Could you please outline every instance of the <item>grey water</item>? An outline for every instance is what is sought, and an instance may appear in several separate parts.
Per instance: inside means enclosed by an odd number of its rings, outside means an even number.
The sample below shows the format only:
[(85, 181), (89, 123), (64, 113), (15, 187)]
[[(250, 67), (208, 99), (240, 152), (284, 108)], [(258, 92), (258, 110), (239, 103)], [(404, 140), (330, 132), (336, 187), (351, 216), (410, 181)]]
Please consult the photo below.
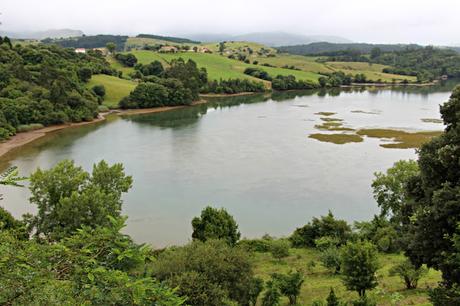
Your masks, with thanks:
[[(89, 171), (95, 162), (104, 159), (110, 163), (123, 163), (127, 174), (134, 177), (134, 186), (124, 197), (123, 213), (129, 217), (125, 231), (138, 242), (147, 242), (157, 247), (186, 243), (191, 237), (191, 221), (205, 206), (224, 207), (234, 216), (244, 237), (259, 237), (266, 233), (276, 236), (286, 236), (316, 216), (324, 215), (330, 210), (338, 217), (350, 221), (370, 219), (378, 210), (370, 186), (374, 172), (385, 170), (398, 160), (417, 158), (415, 149), (387, 149), (379, 146), (384, 141), (374, 138), (365, 138), (363, 142), (339, 145), (315, 140), (308, 137), (312, 133), (324, 133), (313, 126), (321, 123), (319, 112), (335, 112), (333, 117), (343, 119), (344, 126), (354, 128), (395, 128), (407, 130), (442, 130), (443, 124), (421, 122), (422, 118), (440, 118), (438, 106), (448, 99), (452, 85), (447, 85), (428, 88), (365, 89), (296, 92), (211, 99), (209, 103), (167, 112), (123, 117), (112, 117), (105, 122), (56, 132), (10, 153), (1, 159), (0, 167), (18, 166), (22, 175), (28, 175), (38, 167), (49, 168), (64, 159), (71, 159)], [(28, 201), (30, 194), (26, 188), (6, 188), (1, 189), (4, 199), (0, 204), (17, 217), (36, 210)]]

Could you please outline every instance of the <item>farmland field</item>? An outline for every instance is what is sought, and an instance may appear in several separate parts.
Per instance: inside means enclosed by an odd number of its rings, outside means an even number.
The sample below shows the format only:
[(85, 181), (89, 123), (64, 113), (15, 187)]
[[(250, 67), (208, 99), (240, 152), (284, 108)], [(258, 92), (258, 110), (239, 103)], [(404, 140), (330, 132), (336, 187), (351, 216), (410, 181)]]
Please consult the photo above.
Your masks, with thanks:
[(169, 63), (172, 59), (181, 57), (186, 60), (191, 59), (196, 62), (199, 67), (203, 67), (207, 69), (209, 79), (214, 80), (234, 78), (244, 78), (259, 81), (260, 80), (244, 74), (244, 70), (249, 67), (258, 68), (265, 70), (272, 76), (281, 75), (294, 75), (297, 79), (304, 80), (308, 80), (316, 82), (320, 76), (319, 74), (313, 72), (299, 71), (287, 69), (270, 67), (266, 67), (249, 64), (240, 61), (229, 59), (223, 56), (216, 54), (197, 53), (193, 52), (167, 53), (158, 53), (150, 51), (134, 51), (132, 52), (138, 59), (139, 63), (147, 64), (155, 60), (159, 60), (164, 64)]
[(93, 75), (91, 79), (87, 85), (90, 88), (96, 85), (103, 85), (106, 90), (106, 95), (103, 104), (109, 107), (117, 107), (119, 101), (124, 97), (129, 95), (136, 85), (136, 83), (132, 81), (118, 78), (113, 76), (103, 75)]

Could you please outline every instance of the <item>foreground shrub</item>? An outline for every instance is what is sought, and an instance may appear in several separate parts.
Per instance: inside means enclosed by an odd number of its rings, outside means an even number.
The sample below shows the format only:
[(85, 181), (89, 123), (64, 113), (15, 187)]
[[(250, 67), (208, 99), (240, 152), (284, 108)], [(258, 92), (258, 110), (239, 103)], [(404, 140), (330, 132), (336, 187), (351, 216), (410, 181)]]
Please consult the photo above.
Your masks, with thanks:
[(280, 274), (276, 273), (272, 275), (273, 280), (276, 285), (280, 290), (281, 294), (285, 295), (289, 300), (289, 305), (295, 305), (297, 302), (297, 297), (299, 296), (301, 287), (304, 281), (303, 275), (299, 272), (294, 272), (290, 271), (289, 273), (285, 274)]
[(171, 248), (160, 254), (157, 260), (153, 265), (154, 276), (174, 288), (178, 287), (178, 293), (182, 296), (187, 297), (187, 304), (194, 305), (225, 305), (225, 300), (231, 300), (242, 305), (247, 305), (253, 295), (252, 286), (254, 279), (251, 262), (248, 253), (239, 247), (231, 247), (225, 241), (217, 240), (210, 240), (205, 242), (195, 241), (183, 247)]
[(294, 247), (316, 247), (315, 240), (322, 237), (327, 237), (337, 240), (339, 245), (344, 244), (351, 237), (351, 228), (346, 221), (335, 219), (334, 215), (329, 211), (328, 215), (319, 217), (319, 219), (315, 217), (313, 220), (304, 226), (296, 229), (289, 239)]
[(214, 239), (221, 239), (225, 241), (230, 245), (235, 245), (241, 235), (238, 229), (238, 225), (232, 216), (223, 208), (219, 209), (213, 208), (209, 206), (202, 210), (200, 217), (195, 217), (192, 221), (192, 225), (193, 229), (192, 238), (203, 241)]
[(361, 298), (365, 298), (367, 290), (371, 290), (377, 286), (376, 272), (379, 267), (376, 248), (372, 243), (364, 241), (359, 241), (353, 243), (349, 242), (342, 248), (341, 256), (342, 262), (341, 266), (343, 277), (343, 282), (347, 289), (357, 291), (360, 297)]
[(390, 276), (398, 276), (403, 280), (405, 284), (407, 289), (416, 289), (419, 279), (423, 276), (427, 274), (428, 270), (423, 266), (419, 267), (415, 267), (409, 260), (406, 260), (393, 267), (390, 271)]

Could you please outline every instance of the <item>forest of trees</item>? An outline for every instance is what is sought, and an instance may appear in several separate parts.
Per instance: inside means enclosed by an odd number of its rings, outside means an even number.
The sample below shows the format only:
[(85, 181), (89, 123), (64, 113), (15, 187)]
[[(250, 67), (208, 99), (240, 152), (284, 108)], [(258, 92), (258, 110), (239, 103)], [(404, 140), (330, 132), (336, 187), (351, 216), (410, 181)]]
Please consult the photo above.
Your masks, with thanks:
[(98, 115), (98, 98), (93, 92), (85, 87), (85, 83), (90, 79), (93, 74), (112, 74), (116, 73), (99, 53), (91, 51), (85, 54), (77, 54), (72, 50), (50, 45), (13, 45), (6, 39), (2, 39), (0, 46), (0, 140), (14, 135), (17, 131), (26, 130), (31, 127), (36, 127), (71, 122), (90, 121)]
[(169, 66), (165, 70), (159, 61), (146, 65), (137, 65), (135, 70), (139, 73), (135, 76), (139, 78), (143, 81), (131, 92), (129, 96), (122, 99), (118, 105), (122, 108), (146, 108), (164, 106), (189, 105), (199, 98), (200, 89), (207, 84), (207, 73), (205, 69), (197, 67), (196, 63), (192, 60), (185, 61), (181, 58), (171, 61)]
[(107, 43), (115, 43), (117, 51), (122, 51), (129, 36), (113, 35), (95, 35), (93, 36), (85, 36), (69, 38), (58, 39), (54, 39), (48, 38), (41, 41), (42, 43), (47, 44), (55, 44), (67, 48), (84, 48), (88, 49), (97, 48), (101, 48), (106, 47)]
[[(388, 253), (404, 252), (407, 258), (391, 269), (390, 274), (400, 276), (408, 290), (416, 288), (419, 280), (430, 267), (442, 271), (442, 283), (429, 291), (430, 301), (436, 306), (454, 306), (460, 303), (460, 170), (459, 162), (460, 156), (460, 87), (456, 87), (447, 103), (441, 106), (441, 114), (446, 127), (442, 135), (422, 145), (416, 161), (400, 161), (385, 172), (375, 174), (372, 187), (380, 212), (372, 220), (351, 225), (337, 218), (330, 212), (296, 229), (289, 238), (276, 239), (268, 236), (258, 239), (242, 239), (237, 222), (226, 210), (207, 207), (191, 221), (193, 230), (191, 242), (183, 246), (154, 250), (147, 246), (137, 244), (127, 235), (120, 232), (127, 218), (121, 215), (123, 202), (121, 197), (133, 186), (133, 178), (126, 175), (121, 164), (109, 165), (103, 161), (95, 165), (89, 174), (71, 161), (62, 161), (49, 170), (38, 169), (29, 177), (30, 203), (36, 206), (37, 213), (18, 220), (5, 210), (0, 209), (0, 304), (21, 305), (33, 301), (38, 304), (139, 305), (257, 305), (276, 306), (284, 295), (291, 306), (296, 304), (303, 285), (309, 279), (302, 271), (290, 270), (285, 273), (272, 273), (269, 279), (263, 280), (257, 276), (251, 256), (255, 252), (271, 253), (274, 259), (279, 261), (288, 256), (291, 247), (315, 249), (321, 253), (321, 263), (334, 274), (340, 275), (345, 289), (356, 292), (352, 305), (376, 305), (367, 293), (378, 286), (379, 252)], [(18, 169), (12, 168), (0, 177), (0, 185), (20, 186), (25, 179), (18, 176)], [(325, 305), (338, 305), (342, 303), (332, 287), (328, 296), (324, 296)], [(314, 305), (324, 305), (322, 301), (316, 301)]]
[(167, 41), (175, 43), (183, 43), (196, 44), (200, 44), (201, 42), (188, 39), (184, 38), (174, 37), (168, 36), (164, 36), (149, 34), (140, 34), (135, 37), (142, 38), (147, 38), (159, 40)]

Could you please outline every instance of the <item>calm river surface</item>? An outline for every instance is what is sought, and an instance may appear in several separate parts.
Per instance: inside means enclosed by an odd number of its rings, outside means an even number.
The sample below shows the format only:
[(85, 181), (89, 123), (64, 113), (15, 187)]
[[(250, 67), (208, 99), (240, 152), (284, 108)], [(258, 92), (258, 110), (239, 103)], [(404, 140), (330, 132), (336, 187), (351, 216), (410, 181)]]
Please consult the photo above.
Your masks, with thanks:
[[(343, 119), (344, 126), (355, 128), (373, 127), (426, 130), (441, 130), (443, 124), (422, 122), (421, 118), (439, 118), (439, 105), (449, 98), (451, 86), (426, 89), (337, 90), (329, 92), (315, 92), (291, 93), (269, 96), (254, 96), (219, 99), (207, 104), (163, 113), (112, 118), (105, 123), (57, 132), (2, 157), (0, 168), (15, 164), (25, 176), (38, 167), (49, 168), (62, 159), (72, 159), (88, 171), (95, 162), (104, 159), (111, 163), (120, 162), (124, 164), (126, 172), (134, 177), (134, 187), (124, 198), (124, 213), (129, 216), (126, 232), (139, 242), (148, 242), (158, 247), (187, 242), (191, 236), (191, 220), (207, 205), (226, 208), (236, 218), (243, 237), (257, 237), (267, 233), (277, 236), (287, 235), (316, 216), (326, 214), (329, 209), (338, 217), (349, 221), (370, 219), (378, 210), (372, 195), (370, 185), (375, 171), (383, 171), (399, 159), (416, 158), (415, 149), (386, 149), (379, 146), (384, 141), (366, 137), (363, 142), (339, 145), (308, 138), (310, 133), (329, 133), (316, 130), (314, 126), (321, 123), (319, 112), (336, 112), (333, 117)], [(35, 210), (28, 202), (29, 193), (26, 188), (9, 188), (3, 188), (4, 199), (0, 204), (17, 216)]]

